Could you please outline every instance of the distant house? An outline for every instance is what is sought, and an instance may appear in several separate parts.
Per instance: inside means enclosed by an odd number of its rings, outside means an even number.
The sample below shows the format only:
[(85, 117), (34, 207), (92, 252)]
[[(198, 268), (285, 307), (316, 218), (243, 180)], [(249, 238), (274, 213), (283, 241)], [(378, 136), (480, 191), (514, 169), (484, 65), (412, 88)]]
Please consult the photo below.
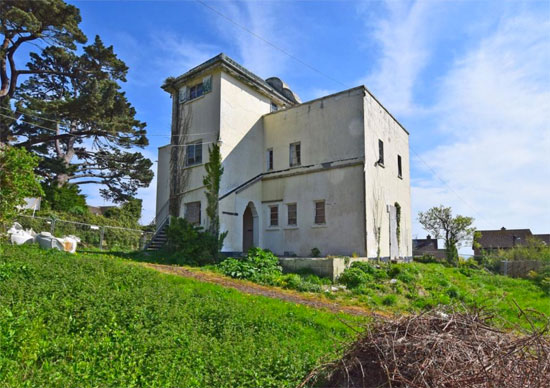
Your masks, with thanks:
[(482, 251), (489, 252), (501, 250), (511, 249), (519, 245), (524, 245), (530, 238), (537, 238), (544, 242), (545, 244), (550, 245), (550, 234), (533, 234), (530, 229), (507, 229), (503, 227), (499, 230), (480, 230), (481, 236), (478, 240), (479, 246), (478, 248), (474, 247), (474, 255), (481, 255)]
[(439, 258), (445, 258), (446, 254), (444, 249), (438, 249), (438, 240), (435, 238), (433, 238), (429, 235), (427, 235), (426, 239), (412, 239), (413, 245), (413, 255), (414, 257), (418, 256), (429, 255)]

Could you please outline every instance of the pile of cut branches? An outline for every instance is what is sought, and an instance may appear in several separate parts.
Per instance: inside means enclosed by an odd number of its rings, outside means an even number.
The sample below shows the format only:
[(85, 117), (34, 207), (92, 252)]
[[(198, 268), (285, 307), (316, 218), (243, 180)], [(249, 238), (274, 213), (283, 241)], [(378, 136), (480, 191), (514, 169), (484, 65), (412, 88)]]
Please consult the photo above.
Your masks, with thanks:
[[(393, 321), (378, 319), (369, 327), (359, 340), (352, 344), (341, 359), (312, 372), (300, 386), (345, 387), (408, 387), (412, 388), (439, 387), (504, 387), (508, 388), (523, 387), (550, 387), (550, 343), (548, 317), (543, 327), (533, 325), (528, 332), (513, 334), (498, 330), (488, 324), (494, 317), (484, 310), (471, 311), (467, 313), (450, 310), (433, 310), (422, 314), (404, 317)], [(520, 309), (520, 313), (531, 323), (529, 316)]]

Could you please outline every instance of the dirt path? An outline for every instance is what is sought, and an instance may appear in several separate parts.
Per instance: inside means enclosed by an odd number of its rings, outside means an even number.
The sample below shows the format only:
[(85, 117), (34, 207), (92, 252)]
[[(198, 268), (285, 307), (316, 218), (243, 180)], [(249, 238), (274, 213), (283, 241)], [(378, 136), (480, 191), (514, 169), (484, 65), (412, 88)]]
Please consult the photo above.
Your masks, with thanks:
[(308, 306), (320, 309), (325, 309), (336, 313), (340, 312), (352, 315), (365, 316), (381, 316), (380, 314), (357, 306), (345, 306), (314, 295), (300, 293), (293, 291), (259, 285), (248, 281), (233, 279), (210, 272), (189, 269), (184, 267), (157, 264), (143, 263), (145, 267), (151, 268), (161, 272), (194, 279), (205, 282), (217, 284), (226, 287), (235, 289), (248, 294), (259, 295), (294, 303)]

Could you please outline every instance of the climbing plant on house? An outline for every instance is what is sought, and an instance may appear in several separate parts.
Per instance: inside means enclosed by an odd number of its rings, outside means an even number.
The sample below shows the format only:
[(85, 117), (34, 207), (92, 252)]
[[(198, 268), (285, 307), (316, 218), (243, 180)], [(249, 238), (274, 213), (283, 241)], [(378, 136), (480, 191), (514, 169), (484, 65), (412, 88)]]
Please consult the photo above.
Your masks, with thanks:
[(208, 231), (215, 236), (219, 236), (219, 192), (221, 179), (224, 169), (222, 165), (220, 149), (219, 144), (213, 144), (209, 149), (209, 160), (205, 165), (206, 174), (203, 179), (203, 183), (206, 188), (205, 196), (206, 194), (207, 204), (206, 213), (209, 220), (209, 226)]

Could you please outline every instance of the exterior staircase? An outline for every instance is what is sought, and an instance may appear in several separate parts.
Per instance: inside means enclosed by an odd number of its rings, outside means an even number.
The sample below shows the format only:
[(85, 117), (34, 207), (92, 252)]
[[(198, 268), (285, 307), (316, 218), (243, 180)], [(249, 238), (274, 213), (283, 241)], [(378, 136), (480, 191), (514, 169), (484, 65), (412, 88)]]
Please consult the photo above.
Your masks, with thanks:
[(165, 245), (167, 241), (167, 237), (166, 232), (169, 224), (169, 220), (167, 217), (163, 222), (157, 229), (155, 233), (149, 242), (145, 246), (144, 250), (149, 251), (157, 251)]

